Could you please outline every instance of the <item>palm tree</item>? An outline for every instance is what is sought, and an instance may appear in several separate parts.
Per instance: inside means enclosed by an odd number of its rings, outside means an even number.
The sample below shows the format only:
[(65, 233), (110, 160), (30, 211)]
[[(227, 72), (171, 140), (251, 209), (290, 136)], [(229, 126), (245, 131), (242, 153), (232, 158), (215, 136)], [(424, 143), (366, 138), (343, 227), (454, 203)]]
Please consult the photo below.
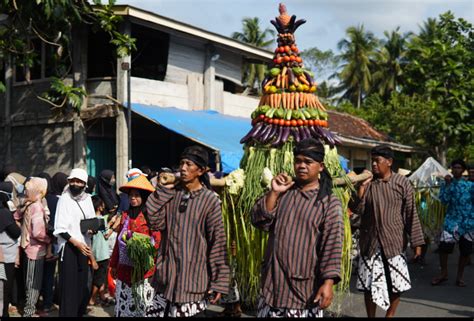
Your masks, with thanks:
[(385, 30), (384, 34), (387, 39), (382, 41), (383, 46), (376, 53), (372, 77), (373, 83), (372, 88), (372, 92), (378, 93), (384, 100), (388, 100), (392, 92), (396, 90), (401, 83), (402, 79), (403, 67), (406, 63), (405, 55), (406, 57), (407, 38), (411, 36), (411, 33), (400, 34), (399, 31), (400, 27), (398, 27), (390, 33)]
[[(276, 41), (274, 39), (275, 32), (271, 29), (267, 28), (262, 32), (259, 25), (259, 21), (258, 17), (251, 18), (247, 17), (242, 20), (243, 28), (243, 32), (235, 32), (230, 36), (234, 39), (261, 48), (266, 48)], [(257, 87), (260, 91), (260, 84), (263, 80), (265, 76), (266, 67), (264, 64), (244, 63), (243, 82), (252, 89), (256, 87), (254, 82), (257, 82)], [(271, 39), (267, 39), (270, 35)]]
[(374, 51), (378, 45), (378, 40), (374, 37), (373, 33), (364, 31), (364, 25), (356, 27), (349, 27), (346, 31), (348, 38), (341, 40), (338, 44), (338, 49), (342, 50), (342, 54), (337, 57), (344, 63), (339, 68), (343, 70), (336, 74), (340, 81), (337, 91), (343, 93), (340, 100), (347, 99), (360, 108), (362, 98), (370, 91), (371, 81), (371, 69), (372, 59), (374, 55)]

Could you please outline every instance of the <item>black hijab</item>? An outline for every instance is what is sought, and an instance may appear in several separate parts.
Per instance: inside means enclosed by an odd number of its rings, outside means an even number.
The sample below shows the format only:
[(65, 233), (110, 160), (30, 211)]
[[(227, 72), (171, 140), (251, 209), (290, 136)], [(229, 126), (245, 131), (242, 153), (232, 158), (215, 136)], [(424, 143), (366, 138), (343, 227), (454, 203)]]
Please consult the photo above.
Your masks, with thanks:
[(85, 190), (86, 193), (91, 194), (94, 192), (94, 189), (96, 185), (96, 179), (92, 176), (89, 175), (88, 178), (87, 182), (87, 186)]
[(12, 199), (5, 193), (8, 193), (11, 197), (13, 190), (13, 184), (10, 182), (0, 182), (0, 196), (0, 233), (4, 231), (9, 225), (14, 224), (14, 221), (13, 216), (8, 207), (7, 202)]
[(48, 188), (51, 194), (59, 196), (62, 194), (65, 187), (68, 183), (68, 175), (62, 172), (56, 172), (51, 179), (51, 188)]
[(119, 198), (112, 185), (111, 184), (111, 179), (115, 172), (106, 169), (101, 172), (99, 177), (97, 181), (97, 194), (101, 197), (105, 204), (107, 211), (111, 211), (115, 206), (118, 206), (119, 202)]

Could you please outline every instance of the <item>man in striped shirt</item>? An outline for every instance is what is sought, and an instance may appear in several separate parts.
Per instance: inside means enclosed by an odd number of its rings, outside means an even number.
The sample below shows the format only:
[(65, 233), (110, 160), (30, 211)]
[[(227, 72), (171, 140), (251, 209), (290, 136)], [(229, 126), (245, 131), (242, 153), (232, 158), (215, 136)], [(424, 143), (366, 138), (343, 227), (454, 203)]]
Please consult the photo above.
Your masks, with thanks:
[(298, 142), (294, 150), (294, 167), (296, 176), (294, 180), (284, 173), (277, 175), (272, 181), (271, 190), (256, 202), (251, 215), (251, 219), (254, 226), (270, 233), (261, 275), (262, 293), (258, 306), (258, 317), (322, 317), (324, 309), (331, 304), (333, 297), (333, 285), (340, 281), (343, 233), (343, 221), (341, 203), (332, 193), (332, 183), (330, 175), (324, 166), (324, 146), (313, 138)]
[(407, 178), (392, 171), (392, 167), (394, 155), (390, 147), (385, 144), (372, 148), (372, 168), (375, 177), (364, 181), (360, 186), (356, 197), (349, 205), (350, 209), (361, 216), (360, 235), (359, 245), (360, 249), (360, 254), (357, 273), (357, 289), (365, 292), (365, 304), (368, 317), (375, 317), (377, 305), (386, 311), (386, 317), (393, 317), (400, 300), (400, 294), (410, 289), (411, 285), (405, 254), (407, 243), (407, 237), (410, 237), (411, 247), (415, 249), (415, 259), (421, 255), (421, 247), (424, 243), (424, 239), (414, 200), (414, 190)]
[(227, 261), (226, 240), (219, 199), (210, 188), (208, 176), (208, 152), (200, 146), (190, 146), (182, 153), (180, 163), (180, 178), (173, 184), (162, 185), (158, 184), (155, 191), (147, 200), (147, 211), (151, 229), (161, 231), (163, 236), (157, 259), (154, 283), (157, 294), (158, 309), (161, 310), (160, 316), (169, 317), (188, 317), (199, 314), (205, 311), (209, 303), (214, 304), (219, 301), (221, 294), (227, 294), (229, 286), (230, 274), (230, 269)]

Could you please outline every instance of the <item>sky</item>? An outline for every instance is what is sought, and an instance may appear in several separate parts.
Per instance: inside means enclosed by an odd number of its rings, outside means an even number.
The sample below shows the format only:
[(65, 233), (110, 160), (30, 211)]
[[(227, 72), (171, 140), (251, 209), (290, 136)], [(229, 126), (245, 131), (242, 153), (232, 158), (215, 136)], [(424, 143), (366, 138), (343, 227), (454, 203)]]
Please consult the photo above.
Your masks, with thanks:
[[(331, 50), (338, 54), (337, 43), (345, 37), (345, 31), (348, 27), (363, 24), (365, 29), (372, 32), (379, 38), (383, 38), (384, 31), (392, 31), (399, 25), (401, 32), (418, 32), (421, 25), (430, 17), (434, 18), (451, 9), (457, 19), (461, 17), (474, 24), (474, 0), (286, 0), (285, 4), (290, 15), (295, 14), (298, 19), (307, 19), (306, 23), (299, 28), (296, 33), (296, 42), (300, 50), (316, 47), (322, 50)], [(273, 28), (269, 21), (279, 15), (278, 8), (280, 1), (272, 0), (127, 0), (117, 0), (115, 4), (127, 4), (140, 8), (216, 33), (229, 37), (233, 32), (242, 30), (242, 19), (246, 17), (258, 17), (262, 28)]]

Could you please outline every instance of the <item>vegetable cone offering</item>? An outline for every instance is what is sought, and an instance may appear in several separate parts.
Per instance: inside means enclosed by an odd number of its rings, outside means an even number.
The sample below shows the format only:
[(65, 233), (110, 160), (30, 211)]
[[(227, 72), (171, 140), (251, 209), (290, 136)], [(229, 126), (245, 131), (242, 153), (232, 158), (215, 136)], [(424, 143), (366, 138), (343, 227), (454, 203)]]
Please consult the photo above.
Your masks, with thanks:
[(280, 4), (280, 16), (271, 21), (278, 31), (278, 47), (276, 48), (272, 65), (262, 83), (263, 95), (256, 110), (251, 115), (253, 128), (239, 141), (243, 143), (252, 144), (259, 143), (279, 147), (292, 138), (297, 142), (307, 138), (313, 137), (333, 146), (339, 143), (339, 139), (327, 129), (328, 125), (328, 116), (325, 108), (319, 100), (316, 94), (317, 86), (312, 72), (305, 68), (295, 41), (294, 33), (297, 28), (307, 21), (303, 19), (296, 20), (296, 15), (288, 16), (285, 5)]
[(259, 294), (261, 263), (263, 263), (268, 234), (253, 227), (250, 221), (250, 212), (256, 201), (269, 189), (271, 178), (282, 172), (294, 177), (294, 166), (293, 149), (295, 142), (311, 137), (318, 139), (325, 145), (326, 153), (324, 162), (332, 177), (347, 180), (347, 184), (342, 187), (334, 186), (333, 192), (341, 200), (344, 212), (345, 233), (343, 247), (343, 258), (341, 276), (342, 280), (335, 288), (336, 299), (330, 307), (334, 313), (340, 308), (343, 295), (348, 292), (351, 270), (351, 255), (352, 239), (347, 208), (350, 192), (353, 188), (352, 184), (342, 168), (335, 146), (339, 143), (338, 138), (327, 129), (328, 123), (326, 110), (315, 94), (317, 87), (313, 73), (305, 68), (295, 41), (294, 32), (307, 21), (288, 15), (285, 5), (279, 4), (280, 16), (271, 21), (278, 31), (278, 44), (271, 67), (263, 83), (264, 94), (261, 98), (257, 108), (251, 115), (253, 128), (240, 140), (244, 147), (244, 154), (238, 170), (228, 175), (239, 179), (229, 179), (222, 193), (222, 208), (227, 237), (229, 253), (234, 243), (236, 247), (235, 255), (231, 256), (231, 263), (235, 268), (235, 279), (243, 308), (256, 309)]

